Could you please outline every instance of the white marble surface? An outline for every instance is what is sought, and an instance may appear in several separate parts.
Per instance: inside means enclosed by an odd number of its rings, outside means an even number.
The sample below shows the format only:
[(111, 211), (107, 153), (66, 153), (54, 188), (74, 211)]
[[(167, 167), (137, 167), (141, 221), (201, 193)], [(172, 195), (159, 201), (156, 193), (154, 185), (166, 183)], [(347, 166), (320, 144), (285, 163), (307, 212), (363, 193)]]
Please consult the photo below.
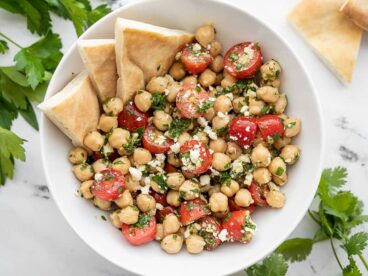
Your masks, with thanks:
[[(108, 275), (131, 275), (99, 256), (80, 240), (67, 224), (50, 197), (41, 164), (39, 138), (39, 134), (21, 120), (17, 120), (14, 124), (13, 130), (28, 141), (25, 145), (27, 152), (27, 163), (16, 163), (16, 172), (13, 180), (7, 182), (5, 186), (0, 188), (0, 275), (77, 275), (84, 274), (93, 276)], [(288, 40), (304, 61), (317, 87), (323, 108), (327, 138), (324, 166), (346, 166), (349, 171), (349, 188), (363, 199), (366, 205), (365, 210), (368, 214), (368, 187), (367, 183), (368, 171), (368, 125), (367, 121), (368, 83), (367, 71), (368, 67), (368, 35), (364, 37), (352, 85), (342, 86), (335, 78), (288, 25), (286, 21), (286, 14), (299, 0), (280, 0), (276, 1), (264, 0), (234, 0), (228, 1), (251, 12), (271, 25)], [(293, 264), (289, 270), (288, 275), (306, 276), (311, 275), (340, 275), (338, 267), (327, 243), (322, 243), (315, 246), (312, 255), (303, 263)], [(25, 19), (0, 11), (0, 30), (14, 38), (20, 44), (26, 45), (37, 39), (25, 29)], [(55, 18), (54, 23), (56, 32), (62, 35), (64, 52), (75, 38), (71, 23)], [(315, 226), (307, 216), (294, 232), (293, 236), (313, 236)], [(9, 64), (16, 49), (12, 49), (9, 55), (0, 57), (0, 65)], [(344, 252), (338, 250), (344, 260)], [(94, 0), (95, 5), (101, 1)], [(243, 271), (236, 275), (244, 275)]]

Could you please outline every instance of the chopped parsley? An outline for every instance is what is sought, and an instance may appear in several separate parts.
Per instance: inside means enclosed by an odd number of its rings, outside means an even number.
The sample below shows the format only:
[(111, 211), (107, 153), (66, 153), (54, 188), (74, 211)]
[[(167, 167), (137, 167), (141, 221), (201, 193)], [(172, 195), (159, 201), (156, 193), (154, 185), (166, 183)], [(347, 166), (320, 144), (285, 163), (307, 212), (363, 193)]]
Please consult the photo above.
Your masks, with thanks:
[(161, 110), (165, 109), (166, 105), (166, 103), (165, 94), (160, 93), (156, 92), (154, 93), (152, 93), (152, 104), (151, 108), (154, 110)]
[(276, 171), (276, 175), (278, 176), (282, 176), (284, 172), (284, 169), (282, 167), (278, 167)]
[(168, 186), (163, 176), (164, 175), (156, 175), (152, 177), (152, 180), (156, 182), (161, 190), (165, 191), (165, 193), (168, 189)]
[(226, 222), (230, 219), (232, 214), (230, 213), (228, 213), (224, 219), (224, 222)]
[(190, 120), (182, 118), (176, 117), (175, 117), (169, 127), (169, 128), (168, 132), (170, 137), (174, 138), (178, 137), (190, 126), (191, 122)]
[(132, 225), (132, 227), (141, 229), (147, 226), (151, 218), (151, 214), (149, 213), (140, 213), (138, 218), (138, 222)]
[(217, 135), (222, 137), (227, 135), (228, 133), (228, 127), (224, 127), (216, 130)]
[(158, 72), (160, 70), (161, 66), (162, 65), (158, 65), (156, 69)]
[(269, 113), (271, 109), (270, 106), (266, 105), (261, 109), (261, 115), (265, 115)]
[(107, 220), (105, 216), (103, 215), (101, 215), (101, 219), (105, 221)]
[(118, 193), (121, 194), (123, 191), (123, 189), (121, 185), (118, 189)]
[(227, 171), (223, 172), (218, 173), (220, 174), (219, 177), (219, 181), (221, 184), (225, 184), (225, 185), (229, 186), (232, 178), (229, 172)]
[(142, 128), (138, 128), (135, 132), (133, 132), (129, 140), (128, 139), (128, 143), (124, 144), (123, 146), (126, 151), (128, 155), (133, 153), (136, 147), (137, 147), (141, 144), (141, 140), (144, 132), (144, 127), (140, 127)]
[(287, 129), (293, 128), (296, 124), (296, 122), (291, 122), (285, 125), (286, 130)]
[(239, 55), (235, 53), (231, 53), (229, 57), (229, 60), (232, 61), (237, 61), (239, 59)]
[(215, 102), (212, 100), (208, 100), (202, 104), (200, 108), (199, 106), (197, 109), (197, 112), (202, 113), (204, 113), (213, 106)]

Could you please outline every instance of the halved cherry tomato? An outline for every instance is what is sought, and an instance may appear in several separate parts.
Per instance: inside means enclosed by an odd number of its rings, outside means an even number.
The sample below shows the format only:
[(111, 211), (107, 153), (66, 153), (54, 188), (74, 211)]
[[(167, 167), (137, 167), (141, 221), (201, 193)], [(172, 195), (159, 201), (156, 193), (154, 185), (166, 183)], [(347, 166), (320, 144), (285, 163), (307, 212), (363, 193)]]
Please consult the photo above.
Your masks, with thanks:
[(162, 223), (165, 217), (168, 215), (172, 213), (176, 213), (176, 209), (174, 209), (174, 208), (170, 206), (167, 206), (165, 207), (161, 210), (156, 210), (156, 219), (158, 223)]
[(153, 198), (154, 196), (154, 198), (156, 202), (162, 204), (160, 205), (166, 206), (167, 204), (166, 198), (166, 194), (161, 194), (156, 192), (152, 190), (150, 190), (149, 193)]
[(123, 110), (118, 116), (118, 123), (120, 127), (125, 128), (132, 132), (138, 129), (139, 128), (144, 127), (144, 128), (148, 125), (148, 121), (149, 117), (148, 113), (144, 113), (139, 110), (131, 100), (128, 104), (126, 104)]
[[(209, 168), (212, 163), (212, 156), (208, 148), (201, 142), (197, 140), (189, 140), (180, 148), (181, 158), (187, 158), (185, 159), (189, 161), (187, 162), (192, 162), (190, 157), (190, 152), (192, 151), (199, 152), (199, 157), (197, 163), (199, 163), (199, 167), (197, 164), (190, 163), (192, 164), (197, 168), (189, 170), (184, 170), (190, 173), (196, 174), (200, 174), (206, 172)], [(189, 156), (185, 157), (184, 156), (184, 155), (188, 155), (189, 153)]]
[(238, 241), (242, 243), (246, 243), (249, 242), (252, 236), (252, 232), (248, 229), (255, 230), (255, 224), (252, 222), (248, 211), (244, 210), (235, 211), (230, 213), (227, 217), (223, 219), (222, 224), (222, 228), (227, 230), (229, 239), (229, 241)]
[(206, 203), (202, 200), (198, 198), (195, 199), (190, 201), (186, 201), (181, 204), (179, 209), (179, 213), (181, 222), (183, 225), (187, 225), (209, 214), (210, 214), (210, 212), (209, 208)]
[(157, 228), (156, 221), (155, 217), (150, 214), (149, 214), (144, 213), (139, 215), (139, 218), (137, 223), (132, 225), (123, 224), (122, 227), (122, 232), (124, 236), (128, 241), (129, 242), (134, 245), (141, 245), (149, 242), (153, 240), (156, 234)]
[(231, 212), (235, 211), (244, 210), (248, 210), (250, 213), (251, 215), (256, 209), (256, 204), (251, 204), (250, 206), (246, 207), (241, 207), (236, 204), (234, 198), (228, 198), (229, 209)]
[(218, 235), (221, 231), (221, 225), (216, 218), (210, 216), (206, 216), (204, 217), (198, 221), (198, 223), (201, 227), (200, 231), (199, 232), (200, 235), (204, 240), (206, 244), (205, 249), (210, 251), (213, 250), (221, 244), (221, 240), (218, 237)]
[(239, 79), (243, 79), (255, 75), (258, 70), (262, 64), (262, 56), (261, 52), (259, 48), (255, 43), (251, 42), (244, 42), (234, 46), (227, 51), (224, 57), (224, 67), (227, 72), (231, 75)]
[[(264, 198), (263, 192), (261, 187), (253, 182), (252, 182), (249, 188), (249, 192), (250, 192), (255, 204), (259, 206), (267, 206), (268, 204), (265, 197)], [(263, 185), (266, 186), (268, 185)]]
[(96, 180), (91, 187), (91, 191), (93, 195), (103, 200), (110, 201), (116, 200), (123, 192), (125, 185), (125, 178), (121, 172), (110, 168), (100, 172), (101, 176), (101, 180)]
[(170, 164), (169, 163), (165, 163), (164, 170), (168, 173), (177, 172), (177, 168), (176, 168)]
[(280, 118), (276, 115), (267, 115), (261, 117), (257, 119), (257, 124), (261, 133), (262, 136), (265, 141), (268, 141), (271, 137), (274, 141), (283, 136), (284, 132), (284, 127), (282, 122)]
[(234, 118), (233, 118), (230, 123), (229, 130), (230, 139), (234, 140), (239, 146), (249, 146), (252, 142), (256, 136), (257, 128), (256, 120), (253, 118), (248, 117), (244, 116), (238, 116)]
[(179, 110), (182, 116), (189, 119), (198, 118), (203, 114), (200, 112), (200, 108), (209, 98), (209, 94), (202, 88), (193, 83), (183, 85), (181, 89), (178, 93), (176, 99), (176, 106)]
[(169, 150), (171, 145), (174, 143), (173, 140), (163, 135), (163, 133), (159, 131), (154, 127), (152, 126), (148, 126), (145, 130), (144, 134), (142, 139), (143, 147), (150, 151), (151, 153), (158, 154), (165, 153)]
[(212, 57), (209, 52), (208, 50), (203, 47), (198, 43), (192, 43), (185, 47), (182, 51), (181, 56), (181, 60), (187, 71), (191, 73), (192, 74), (198, 74), (205, 70), (209, 65), (212, 61)]

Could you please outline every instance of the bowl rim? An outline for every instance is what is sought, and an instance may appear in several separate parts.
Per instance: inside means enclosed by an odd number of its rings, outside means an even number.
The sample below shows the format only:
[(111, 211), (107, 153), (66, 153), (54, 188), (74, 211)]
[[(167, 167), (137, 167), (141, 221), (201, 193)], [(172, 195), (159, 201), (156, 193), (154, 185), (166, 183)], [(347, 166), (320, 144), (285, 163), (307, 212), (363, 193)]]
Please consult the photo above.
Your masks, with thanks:
[[(316, 88), (310, 74), (307, 70), (305, 65), (301, 58), (296, 53), (294, 49), (284, 37), (268, 23), (244, 9), (238, 7), (234, 4), (220, 0), (200, 0), (206, 2), (214, 2), (220, 5), (226, 6), (226, 8), (235, 9), (250, 17), (262, 26), (274, 34), (288, 50), (302, 70), (311, 88), (311, 92), (315, 102), (319, 123), (320, 141), (320, 155), (318, 169), (312, 183), (316, 183), (312, 188), (314, 193), (304, 201), (303, 208), (305, 211), (291, 221), (289, 231), (285, 231), (269, 249), (261, 254), (257, 260), (255, 260), (253, 264), (258, 262), (273, 252), (282, 242), (286, 240), (299, 224), (305, 215), (312, 201), (317, 190), (324, 160), (325, 144), (325, 136), (323, 114), (320, 100), (318, 96)], [(55, 192), (50, 184), (52, 179), (45, 167), (46, 162), (45, 137), (45, 131), (44, 124), (47, 119), (43, 112), (41, 113), (40, 124), (40, 140), (42, 167), (46, 177), (47, 185), (58, 209), (68, 224), (82, 241), (89, 246), (92, 250), (105, 259), (122, 269), (136, 274), (141, 275), (139, 270), (125, 267), (122, 264), (108, 258), (93, 245), (86, 240), (82, 234), (77, 231), (64, 211), (61, 202), (56, 200)], [(77, 39), (73, 43), (63, 56), (54, 73), (50, 81), (45, 95), (45, 99), (50, 96), (52, 85), (56, 78), (58, 72), (64, 65), (69, 58), (72, 52), (76, 50), (77, 42), (90, 34), (96, 27), (117, 16), (121, 11), (137, 5), (143, 5), (146, 3), (159, 1), (157, 0), (135, 0), (127, 3), (108, 14), (102, 18), (87, 30)], [(237, 265), (232, 265), (227, 273), (232, 274), (246, 268), (241, 262)], [(171, 1), (169, 0), (160, 0), (163, 1)]]

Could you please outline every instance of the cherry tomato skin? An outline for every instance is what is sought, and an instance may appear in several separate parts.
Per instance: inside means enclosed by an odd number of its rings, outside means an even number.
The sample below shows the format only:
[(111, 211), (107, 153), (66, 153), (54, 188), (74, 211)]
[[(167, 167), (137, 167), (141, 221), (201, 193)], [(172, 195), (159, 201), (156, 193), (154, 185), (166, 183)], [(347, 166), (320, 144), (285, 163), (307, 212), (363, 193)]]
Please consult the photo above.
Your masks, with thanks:
[(206, 250), (211, 251), (215, 249), (217, 247), (222, 243), (220, 239), (219, 240), (218, 235), (221, 231), (222, 230), (221, 225), (216, 218), (210, 216), (206, 216), (204, 217), (198, 221), (198, 223), (201, 227), (201, 229), (199, 233), (202, 237), (206, 243), (205, 248)]
[(186, 70), (192, 74), (198, 74), (204, 71), (209, 65), (212, 61), (212, 57), (207, 49), (206, 49), (201, 46), (201, 50), (196, 53), (195, 54), (193, 48), (198, 47), (196, 44), (200, 45), (198, 43), (194, 43), (187, 46), (182, 50), (181, 57), (181, 61), (183, 64)]
[(101, 180), (95, 181), (91, 187), (91, 191), (93, 195), (103, 200), (109, 201), (113, 201), (117, 199), (123, 192), (125, 185), (125, 179), (122, 173), (116, 170), (112, 169), (107, 169), (100, 172), (101, 176), (102, 174)]
[(176, 168), (170, 164), (169, 163), (165, 163), (164, 170), (168, 173), (177, 172), (177, 168)]
[(228, 217), (224, 218), (222, 222), (222, 228), (227, 230), (229, 239), (231, 241), (237, 241), (243, 243), (247, 243), (250, 239), (249, 235), (245, 235), (243, 228), (246, 224), (246, 220), (249, 216), (249, 212), (245, 210), (238, 210), (240, 211), (236, 211), (229, 213)]
[(142, 127), (147, 127), (148, 123), (149, 115), (148, 113), (144, 113), (139, 110), (132, 101), (125, 105), (125, 106), (123, 110), (118, 116), (118, 125), (123, 128), (125, 128), (132, 132)]
[(251, 204), (250, 206), (246, 207), (241, 207), (236, 204), (234, 198), (228, 198), (228, 200), (229, 208), (230, 212), (242, 210), (248, 210), (250, 213), (251, 215), (256, 209), (256, 204)]
[(257, 129), (257, 124), (255, 119), (253, 118), (248, 117), (244, 116), (238, 116), (234, 118), (233, 118), (230, 123), (229, 130), (230, 139), (234, 139), (234, 140), (238, 145), (242, 147), (245, 146), (249, 146), (255, 138), (256, 137)]
[(252, 182), (249, 188), (249, 192), (250, 192), (252, 197), (254, 201), (254, 205), (263, 206), (268, 206), (268, 204), (265, 198), (262, 194), (261, 187), (253, 182)]
[[(104, 159), (104, 157), (100, 152), (96, 151), (94, 152), (93, 152), (91, 156), (94, 162), (95, 161), (100, 159)], [(111, 153), (108, 157), (108, 159), (112, 162), (116, 159), (120, 157), (120, 155), (115, 151)]]
[(198, 118), (203, 115), (198, 110), (203, 103), (209, 99), (209, 94), (203, 89), (195, 84), (191, 83), (189, 84), (183, 85), (177, 95), (176, 100), (176, 106), (179, 110), (182, 116), (188, 119)]
[[(260, 50), (257, 45), (251, 42), (244, 42), (233, 46), (233, 47), (228, 50), (224, 57), (224, 67), (227, 72), (231, 75), (239, 79), (242, 79), (253, 76), (255, 75), (262, 64), (262, 55)], [(241, 64), (243, 63), (239, 62), (243, 60), (246, 59), (246, 64)], [(250, 54), (251, 58), (249, 60), (248, 57)], [(246, 49), (247, 55), (245, 52)]]
[(179, 213), (181, 222), (183, 225), (187, 225), (209, 214), (210, 214), (210, 210), (205, 202), (198, 198), (190, 201), (186, 201), (181, 204), (179, 208)]
[(154, 198), (156, 202), (162, 204), (160, 205), (166, 206), (168, 205), (166, 199), (166, 194), (161, 194), (156, 192), (152, 190), (149, 191), (151, 192), (149, 192), (152, 197), (154, 197)]
[(281, 137), (283, 136), (284, 132), (284, 127), (282, 122), (280, 118), (276, 115), (266, 115), (257, 119), (257, 124), (261, 134), (264, 140), (266, 141), (270, 138)]
[(188, 170), (187, 172), (195, 174), (200, 174), (205, 172), (208, 170), (212, 163), (212, 156), (208, 148), (201, 142), (197, 140), (189, 140), (180, 148), (180, 152), (183, 154), (184, 153), (191, 152), (189, 151), (197, 147), (199, 151), (199, 155), (200, 157), (203, 161), (201, 166), (193, 170)]
[[(159, 144), (154, 141), (155, 137), (151, 137), (155, 135), (155, 128), (152, 126), (148, 126), (145, 130), (142, 140), (143, 146), (145, 148), (152, 153), (157, 154), (165, 153), (170, 150), (170, 146), (174, 144), (173, 140), (165, 136), (165, 140), (164, 142)], [(156, 131), (162, 135), (160, 132)]]
[(123, 224), (122, 227), (122, 232), (124, 236), (128, 241), (130, 243), (133, 245), (141, 245), (149, 242), (153, 240), (156, 234), (157, 229), (156, 220), (154, 216), (152, 216), (148, 223), (144, 226), (141, 228), (136, 226), (136, 224), (132, 225)]
[(170, 214), (173, 213), (175, 214), (176, 213), (176, 209), (174, 209), (174, 208), (170, 206), (167, 206), (165, 207), (161, 210), (156, 210), (156, 219), (158, 223), (162, 223), (165, 217)]

